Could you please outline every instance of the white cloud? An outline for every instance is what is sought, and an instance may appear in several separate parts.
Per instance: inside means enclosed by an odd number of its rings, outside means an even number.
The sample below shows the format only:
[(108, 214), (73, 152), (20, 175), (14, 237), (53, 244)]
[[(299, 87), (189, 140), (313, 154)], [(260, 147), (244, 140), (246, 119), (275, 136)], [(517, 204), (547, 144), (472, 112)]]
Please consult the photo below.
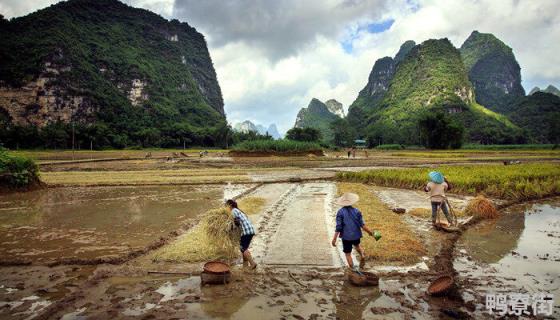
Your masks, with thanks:
[[(10, 18), (23, 16), (61, 1), (62, 0), (0, 0), (0, 14), (4, 15), (5, 18)], [(159, 14), (167, 18), (171, 16), (173, 9), (174, 0), (120, 0), (123, 2), (135, 7), (143, 8)]]
[[(315, 12), (306, 11), (304, 15), (297, 13), (283, 13), (279, 16), (290, 22), (290, 28), (280, 23), (275, 10), (268, 12), (261, 6), (257, 6), (258, 15), (250, 12), (245, 15), (239, 10), (251, 11), (244, 1), (228, 3), (227, 10), (233, 10), (233, 17), (228, 16), (229, 11), (223, 10), (218, 14), (219, 18), (204, 16), (199, 19), (180, 16), (186, 9), (197, 13), (196, 2), (177, 0), (174, 14), (187, 20), (211, 39), (210, 48), (224, 96), (228, 118), (234, 122), (248, 119), (261, 123), (276, 122), (281, 130), (285, 131), (293, 125), (297, 113), (313, 96), (323, 100), (335, 98), (348, 107), (366, 83), (368, 75), (375, 60), (384, 56), (393, 56), (404, 41), (411, 39), (418, 43), (431, 38), (449, 38), (458, 48), (473, 30), (492, 33), (512, 47), (522, 69), (523, 84), (528, 91), (534, 85), (560, 84), (560, 43), (554, 39), (560, 39), (560, 2), (553, 0), (534, 1), (524, 0), (472, 0), (468, 1), (426, 0), (415, 3), (405, 2), (395, 2), (381, 7), (382, 11), (375, 12), (375, 6), (371, 6), (370, 22), (394, 19), (393, 25), (385, 32), (372, 34), (365, 32), (355, 34), (358, 26), (364, 23), (364, 15), (346, 15), (337, 21), (337, 13), (326, 9), (338, 7), (331, 2)], [(344, 51), (340, 43), (353, 37), (353, 50), (350, 54)], [(279, 46), (284, 46), (288, 49), (272, 53)], [(291, 1), (279, 1), (283, 4), (291, 4)], [(238, 3), (239, 9), (231, 9)], [(308, 21), (307, 17), (315, 17), (312, 21)], [(250, 22), (244, 21), (248, 14)]]

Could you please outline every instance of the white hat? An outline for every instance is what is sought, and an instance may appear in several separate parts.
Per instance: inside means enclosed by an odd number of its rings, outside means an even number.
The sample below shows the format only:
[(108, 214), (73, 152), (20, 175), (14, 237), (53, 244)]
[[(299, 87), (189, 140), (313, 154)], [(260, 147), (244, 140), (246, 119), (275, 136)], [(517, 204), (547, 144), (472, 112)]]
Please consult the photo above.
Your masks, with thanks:
[(335, 201), (336, 203), (337, 204), (341, 206), (350, 206), (354, 204), (359, 201), (359, 197), (357, 194), (348, 192), (346, 193), (345, 193)]

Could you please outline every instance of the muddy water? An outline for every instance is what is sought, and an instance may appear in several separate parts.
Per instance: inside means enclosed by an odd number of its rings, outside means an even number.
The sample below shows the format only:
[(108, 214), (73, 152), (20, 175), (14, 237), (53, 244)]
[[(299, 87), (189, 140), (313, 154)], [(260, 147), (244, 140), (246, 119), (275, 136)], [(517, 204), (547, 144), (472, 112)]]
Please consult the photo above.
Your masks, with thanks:
[(560, 198), (511, 207), (504, 212), (502, 217), (496, 221), (488, 221), (481, 223), (465, 232), (457, 245), (458, 257), (455, 263), (455, 268), (471, 287), (472, 291), (466, 290), (466, 299), (472, 299), (487, 292), (500, 292), (505, 294), (516, 293), (551, 293), (555, 295), (555, 317), (560, 317)]
[(183, 224), (208, 209), (219, 205), (225, 196), (230, 196), (239, 190), (234, 186), (203, 186), (199, 187), (183, 186), (158, 186), (156, 187), (107, 187), (85, 188), (57, 188), (0, 196), (0, 259), (6, 261), (21, 261), (46, 262), (56, 258), (79, 258), (83, 259), (118, 255), (144, 246), (177, 229)]

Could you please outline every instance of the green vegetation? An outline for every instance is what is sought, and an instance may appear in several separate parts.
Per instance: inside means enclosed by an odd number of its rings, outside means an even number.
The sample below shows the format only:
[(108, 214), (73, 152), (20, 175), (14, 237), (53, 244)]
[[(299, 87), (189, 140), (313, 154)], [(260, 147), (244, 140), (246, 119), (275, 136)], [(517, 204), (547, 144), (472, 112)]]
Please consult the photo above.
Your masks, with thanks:
[[(442, 166), (436, 169), (445, 174), (453, 185), (453, 192), (474, 195), (481, 193), (488, 196), (509, 199), (529, 199), (560, 194), (560, 165), (548, 163), (533, 163), (507, 166), (501, 165), (490, 165)], [(343, 172), (337, 174), (337, 178), (342, 181), (369, 183), (384, 186), (416, 189), (420, 189), (427, 181), (427, 174), (434, 168), (410, 168), (397, 170), (391, 169), (370, 170), (359, 172)]]
[(463, 136), (464, 130), (463, 126), (452, 119), (443, 112), (426, 112), (419, 120), (420, 132), (422, 144), (427, 148), (432, 149), (459, 149), (463, 142)]
[(559, 145), (553, 144), (515, 144), (501, 145), (491, 144), (487, 145), (477, 144), (464, 144), (461, 149), (466, 150), (536, 150), (557, 149)]
[(311, 142), (296, 141), (285, 139), (280, 140), (268, 140), (246, 141), (241, 143), (234, 146), (232, 150), (242, 152), (267, 152), (290, 153), (308, 153), (323, 152), (319, 144)]
[(0, 147), (0, 187), (15, 188), (27, 188), (39, 184), (39, 171), (38, 167), (32, 159), (18, 155), (15, 155)]
[(330, 143), (333, 138), (333, 134), (330, 127), (331, 123), (341, 118), (328, 110), (328, 107), (322, 102), (317, 99), (313, 98), (310, 102), (307, 108), (302, 108), (298, 113), (295, 125), (296, 128), (313, 128), (320, 131), (323, 142)]
[[(381, 144), (421, 144), (419, 121), (426, 110), (448, 112), (451, 117), (461, 122), (465, 128), (465, 138), (469, 141), (478, 141), (482, 143), (511, 143), (520, 142), (523, 138), (521, 131), (504, 117), (491, 112), (483, 107), (474, 103), (473, 89), (469, 81), (458, 50), (446, 39), (428, 40), (412, 49), (398, 66), (383, 99), (379, 103), (367, 105), (362, 116), (368, 119), (367, 136), (370, 146)], [(355, 103), (360, 103), (359, 98)]]
[[(76, 143), (83, 148), (123, 147), (132, 146), (162, 146), (166, 147), (187, 145), (225, 146), (228, 129), (224, 114), (221, 93), (203, 35), (187, 24), (176, 20), (168, 21), (149, 11), (133, 8), (115, 0), (72, 0), (62, 2), (24, 17), (16, 18), (0, 24), (2, 43), (0, 47), (0, 80), (14, 87), (20, 87), (40, 76), (52, 78), (45, 86), (45, 90), (54, 90), (60, 99), (85, 97), (74, 113)], [(10, 147), (25, 147), (68, 148), (71, 144), (71, 124), (52, 122), (42, 128), (19, 126), (4, 122), (0, 127), (0, 140)], [(133, 106), (128, 98), (133, 79), (139, 79), (146, 84), (142, 91), (149, 98), (140, 105)], [(97, 110), (93, 116), (87, 116), (84, 111), (89, 108)], [(37, 105), (28, 105), (30, 112), (37, 109)], [(179, 41), (171, 41), (175, 35)]]
[(469, 79), (476, 91), (476, 101), (492, 110), (502, 112), (512, 109), (518, 99), (524, 97), (525, 93), (521, 83), (520, 67), (516, 60), (511, 48), (491, 34), (480, 33), (474, 30), (469, 37), (460, 48), (462, 58), (466, 69), (469, 75)]
[(313, 142), (317, 142), (321, 141), (322, 136), (321, 132), (317, 129), (309, 127), (305, 128), (299, 128), (295, 127), (287, 131), (286, 135), (286, 139), (296, 141)]
[(508, 114), (512, 121), (527, 131), (529, 137), (531, 142), (549, 143), (560, 144), (560, 97), (553, 94), (542, 92), (537, 92), (529, 96), (523, 98), (518, 102), (513, 111)]
[(336, 147), (353, 147), (355, 143), (354, 140), (357, 135), (356, 131), (349, 123), (348, 119), (337, 119), (331, 123), (330, 127), (333, 134), (332, 144)]
[(374, 147), (376, 148), (374, 149), (381, 150), (401, 150), (405, 149), (405, 146), (400, 144), (382, 144)]

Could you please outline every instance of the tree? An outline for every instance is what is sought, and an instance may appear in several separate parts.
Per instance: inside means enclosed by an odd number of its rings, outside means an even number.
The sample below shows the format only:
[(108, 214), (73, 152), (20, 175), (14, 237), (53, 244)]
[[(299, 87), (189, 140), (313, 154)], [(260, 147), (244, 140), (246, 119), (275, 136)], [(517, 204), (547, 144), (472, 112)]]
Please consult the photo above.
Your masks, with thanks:
[(289, 130), (288, 130), (286, 134), (286, 138), (290, 140), (310, 142), (318, 142), (320, 141), (322, 137), (321, 132), (317, 129), (308, 127), (306, 128), (295, 128), (295, 127)]
[(452, 119), (445, 113), (441, 111), (432, 111), (427, 112), (421, 116), (419, 120), (420, 138), (422, 143), (426, 148), (435, 149), (460, 148), (463, 142), (464, 127)]
[(332, 141), (335, 146), (342, 147), (348, 147), (353, 146), (356, 135), (355, 129), (351, 127), (349, 123), (346, 119), (337, 119), (331, 123), (330, 127), (333, 132), (333, 141)]

